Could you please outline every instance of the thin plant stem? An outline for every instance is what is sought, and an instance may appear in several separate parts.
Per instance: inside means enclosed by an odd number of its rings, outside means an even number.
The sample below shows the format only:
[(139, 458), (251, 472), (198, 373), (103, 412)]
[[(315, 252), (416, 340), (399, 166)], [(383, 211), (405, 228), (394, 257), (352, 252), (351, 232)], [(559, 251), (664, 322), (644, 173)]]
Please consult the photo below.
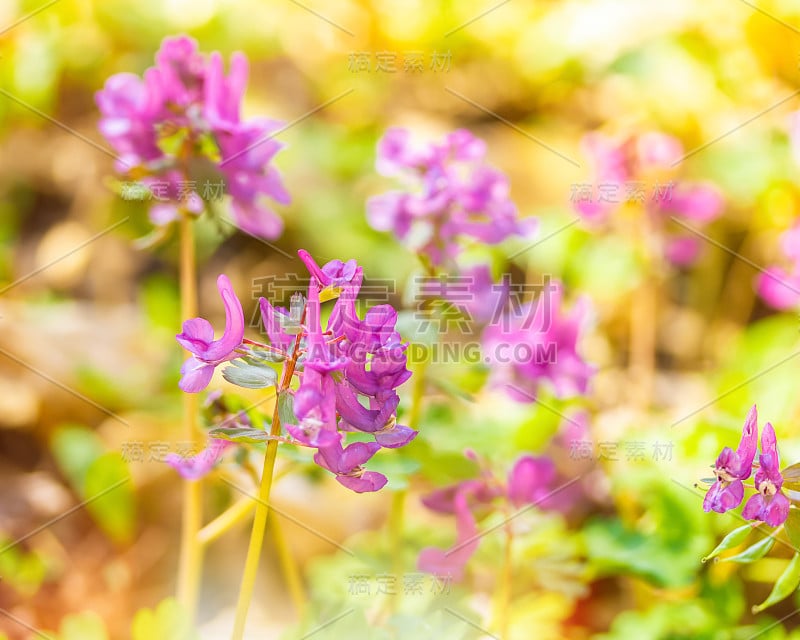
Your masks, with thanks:
[[(403, 546), (405, 523), (405, 506), (407, 493), (407, 489), (399, 489), (393, 492), (388, 522), (390, 537), (390, 549), (393, 559), (393, 575), (395, 580), (399, 580), (404, 571), (403, 556)], [(425, 376), (427, 365), (427, 360), (423, 360), (417, 366), (414, 372), (411, 404), (407, 421), (410, 427), (417, 429), (421, 413), (425, 387)], [(396, 611), (399, 606), (402, 596), (399, 590), (394, 596), (392, 608)]]
[[(202, 481), (198, 480), (183, 482), (183, 497), (181, 542), (177, 589), (178, 597), (191, 623), (195, 621), (202, 569), (203, 551), (197, 535), (202, 525)], [(188, 214), (184, 214), (180, 221), (180, 282), (181, 316), (185, 319), (197, 316), (196, 261), (194, 235), (192, 221)], [(183, 393), (183, 428), (185, 439), (194, 446), (200, 445), (196, 421), (197, 413), (197, 394)]]
[(651, 233), (649, 217), (647, 211), (641, 211), (636, 231), (644, 256), (644, 280), (636, 291), (631, 302), (629, 371), (633, 382), (631, 389), (635, 395), (633, 400), (636, 405), (643, 408), (649, 407), (652, 399), (655, 377), (657, 338), (657, 326), (659, 287), (658, 261), (651, 254)]
[(203, 527), (198, 533), (198, 539), (203, 546), (207, 546), (231, 529), (252, 515), (256, 503), (249, 497), (244, 497), (236, 502), (214, 519)]
[(305, 594), (297, 562), (290, 549), (282, 525), (279, 518), (273, 518), (270, 522), (270, 527), (275, 544), (275, 548), (279, 559), (289, 593), (296, 611), (298, 618), (302, 618), (304, 614), (306, 606)]
[[(236, 609), (232, 640), (243, 640), (247, 616), (254, 588), (269, 511), (269, 504), (278, 445), (277, 439), (270, 439), (267, 444), (261, 480), (259, 486), (256, 508)], [(292, 379), (298, 355), (302, 334), (298, 334), (292, 356), (284, 365), (279, 389), (279, 393), (288, 389)], [(280, 436), (281, 428), (278, 399), (276, 397), (270, 434), (274, 437)]]
[(499, 638), (507, 638), (509, 627), (509, 611), (512, 594), (513, 576), (512, 548), (513, 542), (513, 533), (510, 527), (506, 525), (505, 530), (505, 537), (504, 554), (496, 597), (494, 618)]

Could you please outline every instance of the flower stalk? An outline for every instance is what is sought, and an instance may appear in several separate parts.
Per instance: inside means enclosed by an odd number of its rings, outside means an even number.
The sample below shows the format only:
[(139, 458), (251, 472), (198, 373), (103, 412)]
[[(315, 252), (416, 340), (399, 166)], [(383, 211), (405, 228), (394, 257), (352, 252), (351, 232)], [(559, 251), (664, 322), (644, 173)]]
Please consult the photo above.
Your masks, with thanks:
[[(278, 445), (276, 437), (280, 436), (281, 430), (278, 401), (276, 399), (270, 432), (273, 439), (268, 440), (261, 479), (258, 491), (256, 509), (237, 603), (232, 640), (241, 640), (244, 635), (246, 620), (254, 588), (269, 511), (269, 504)], [(301, 335), (298, 335), (291, 358), (285, 362), (278, 393), (287, 391), (290, 386), (299, 354)]]
[[(177, 590), (178, 598), (192, 623), (196, 616), (203, 557), (202, 544), (198, 537), (198, 533), (202, 525), (202, 483), (200, 479), (183, 483), (183, 497), (181, 543)], [(182, 317), (194, 317), (197, 313), (196, 263), (193, 221), (187, 213), (180, 218), (180, 289)], [(197, 424), (197, 396), (190, 394), (183, 394), (183, 429), (185, 438), (193, 447), (199, 443)]]

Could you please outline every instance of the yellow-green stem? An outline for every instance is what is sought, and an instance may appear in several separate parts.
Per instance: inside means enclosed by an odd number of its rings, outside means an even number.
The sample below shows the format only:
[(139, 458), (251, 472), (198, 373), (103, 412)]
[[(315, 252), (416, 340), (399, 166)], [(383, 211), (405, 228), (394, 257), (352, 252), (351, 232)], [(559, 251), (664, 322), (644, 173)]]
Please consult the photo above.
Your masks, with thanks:
[[(177, 591), (179, 599), (191, 623), (195, 620), (202, 568), (202, 545), (196, 536), (202, 525), (202, 484), (201, 480), (183, 482), (183, 500), (181, 544)], [(180, 281), (181, 315), (184, 320), (197, 316), (196, 262), (192, 220), (187, 214), (180, 219)], [(194, 446), (200, 444), (196, 425), (197, 407), (197, 398), (196, 394), (184, 393), (183, 398), (183, 424), (184, 438)]]
[(506, 535), (504, 556), (495, 603), (495, 612), (494, 616), (498, 637), (503, 639), (508, 638), (509, 620), (509, 610), (512, 593), (512, 584), (513, 580), (512, 569), (512, 554), (513, 534), (508, 525), (505, 530)]
[[(405, 503), (407, 491), (403, 489), (393, 492), (388, 524), (390, 535), (390, 549), (393, 555), (393, 578), (401, 583), (404, 569), (403, 560), (404, 520)], [(424, 360), (415, 367), (413, 378), (412, 397), (407, 422), (410, 427), (418, 429), (425, 389), (425, 376), (428, 360)], [(396, 611), (399, 606), (402, 592), (398, 590), (394, 598), (393, 607)]]
[[(278, 440), (268, 440), (262, 474), (258, 492), (256, 509), (237, 603), (232, 640), (242, 640), (244, 634), (247, 616), (255, 583), (269, 510), (269, 502), (278, 445)], [(292, 357), (285, 364), (278, 392), (288, 390), (292, 379), (300, 347), (301, 335), (297, 335)], [(277, 437), (282, 433), (278, 407), (278, 400), (276, 398), (270, 434)]]
[(236, 502), (213, 520), (204, 526), (198, 533), (198, 539), (205, 547), (232, 528), (252, 515), (255, 506), (253, 502), (249, 497), (245, 497)]
[(643, 263), (644, 278), (634, 295), (631, 304), (629, 370), (632, 382), (631, 389), (634, 395), (632, 399), (634, 404), (642, 408), (647, 408), (651, 404), (654, 388), (656, 360), (658, 303), (660, 286), (658, 270), (659, 263), (652, 255), (650, 223), (647, 212), (640, 211), (636, 231), (640, 245), (643, 249)]
[(244, 635), (246, 620), (255, 583), (269, 510), (269, 502), (278, 442), (273, 440), (267, 442), (267, 447), (261, 481), (259, 488), (255, 514), (236, 610), (232, 640), (241, 640)]
[[(255, 502), (249, 497), (244, 497), (237, 501), (222, 513), (204, 526), (198, 533), (198, 538), (203, 545), (207, 546), (240, 523), (251, 517), (255, 507)], [(279, 472), (273, 474), (273, 482), (275, 482), (292, 469), (291, 465), (288, 465)]]
[(305, 594), (297, 562), (292, 553), (283, 530), (283, 526), (279, 518), (273, 518), (270, 523), (270, 527), (275, 544), (275, 546), (289, 593), (295, 608), (298, 618), (302, 618), (304, 614), (306, 605)]

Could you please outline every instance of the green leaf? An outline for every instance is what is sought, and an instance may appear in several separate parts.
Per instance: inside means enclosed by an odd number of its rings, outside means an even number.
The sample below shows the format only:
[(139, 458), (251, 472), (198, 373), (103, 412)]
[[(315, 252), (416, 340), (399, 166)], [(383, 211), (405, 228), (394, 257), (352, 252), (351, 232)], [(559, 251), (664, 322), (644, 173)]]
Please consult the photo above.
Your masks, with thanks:
[(61, 622), (59, 640), (108, 640), (108, 633), (102, 619), (96, 613), (90, 612), (83, 613), (67, 615)]
[(752, 612), (755, 614), (783, 600), (791, 595), (800, 585), (800, 553), (796, 553), (784, 571), (775, 583), (771, 592), (764, 602), (752, 608)]
[(135, 528), (135, 501), (130, 472), (128, 466), (118, 453), (107, 453), (100, 457), (89, 467), (84, 484), (83, 496), (87, 503), (87, 510), (101, 528), (112, 540), (122, 543), (128, 542), (132, 539)]
[(232, 442), (247, 443), (262, 443), (273, 438), (265, 431), (247, 427), (219, 427), (208, 431), (210, 437), (227, 440)]
[(294, 398), (291, 392), (287, 390), (284, 390), (279, 393), (277, 401), (278, 409), (278, 414), (281, 424), (297, 424), (298, 420), (295, 415), (293, 408), (293, 402)]
[(92, 463), (103, 454), (103, 446), (97, 434), (85, 426), (69, 424), (57, 427), (51, 438), (51, 450), (60, 470), (78, 491), (84, 484), (87, 472)]
[(250, 364), (259, 365), (263, 362), (275, 363), (279, 363), (286, 360), (286, 355), (278, 351), (255, 348), (251, 348), (249, 352), (250, 355), (244, 357), (243, 359)]
[(790, 541), (797, 551), (800, 551), (800, 512), (797, 508), (791, 507), (784, 527)]
[(196, 633), (191, 627), (188, 617), (174, 598), (168, 598), (161, 602), (155, 610), (143, 609), (137, 612), (133, 620), (131, 640), (193, 640), (198, 637)]
[(800, 463), (795, 463), (784, 469), (781, 473), (784, 479), (783, 486), (788, 489), (800, 491)]
[(224, 379), (231, 383), (242, 387), (254, 389), (260, 389), (275, 385), (277, 382), (277, 373), (270, 367), (251, 364), (239, 361), (234, 361), (234, 366), (228, 366), (223, 369), (222, 374)]
[(740, 545), (747, 537), (753, 529), (752, 525), (746, 524), (728, 533), (714, 550), (702, 559), (704, 563), (717, 556), (721, 553)]
[(764, 557), (771, 549), (775, 543), (775, 538), (772, 536), (767, 536), (758, 542), (738, 554), (725, 558), (719, 560), (725, 562), (725, 561), (741, 563), (751, 563)]

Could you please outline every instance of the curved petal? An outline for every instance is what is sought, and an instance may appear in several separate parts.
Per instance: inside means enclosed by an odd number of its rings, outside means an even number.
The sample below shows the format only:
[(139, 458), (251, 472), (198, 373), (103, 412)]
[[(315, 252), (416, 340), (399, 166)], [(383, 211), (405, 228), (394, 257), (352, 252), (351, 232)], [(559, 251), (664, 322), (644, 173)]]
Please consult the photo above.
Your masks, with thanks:
[(241, 345), (244, 336), (245, 322), (242, 306), (235, 293), (228, 277), (222, 274), (218, 277), (217, 284), (225, 308), (226, 318), (225, 331), (220, 339), (212, 342), (202, 358), (211, 362), (223, 360), (229, 357), (235, 349)]
[(203, 390), (207, 387), (213, 376), (214, 370), (214, 366), (201, 361), (193, 356), (186, 360), (181, 368), (181, 372), (182, 376), (179, 382), (179, 388), (188, 393), (197, 393)]
[(366, 471), (359, 477), (337, 475), (336, 480), (345, 487), (357, 493), (374, 492), (379, 490), (387, 484), (388, 480), (384, 475), (377, 472)]

